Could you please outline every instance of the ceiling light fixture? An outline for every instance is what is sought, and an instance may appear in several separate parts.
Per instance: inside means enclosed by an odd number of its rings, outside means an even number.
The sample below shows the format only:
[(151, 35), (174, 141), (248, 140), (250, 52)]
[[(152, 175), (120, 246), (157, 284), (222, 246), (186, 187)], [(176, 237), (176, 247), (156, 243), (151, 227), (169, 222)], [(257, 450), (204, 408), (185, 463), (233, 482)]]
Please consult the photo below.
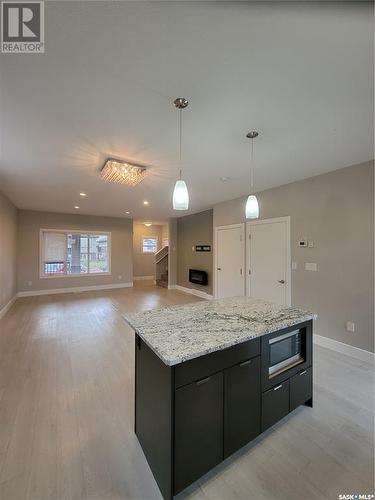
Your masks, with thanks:
[(130, 214), (130, 212), (129, 211), (125, 211), (126, 214)]
[(108, 158), (105, 163), (101, 170), (101, 178), (106, 181), (115, 183), (124, 184), (130, 186), (134, 186), (141, 182), (144, 178), (146, 174), (146, 168), (142, 166), (131, 164), (125, 161)]
[(179, 159), (180, 163), (179, 178), (176, 182), (174, 187), (173, 196), (173, 210), (188, 210), (189, 206), (189, 196), (186, 184), (184, 180), (182, 180), (182, 110), (188, 106), (188, 101), (184, 98), (178, 98), (173, 101), (175, 106), (179, 111), (179, 130), (180, 134), (179, 145)]
[(148, 204), (149, 206), (149, 202), (146, 200), (142, 202), (144, 203), (143, 204), (147, 206)]
[(152, 226), (152, 223), (144, 223), (145, 226), (148, 227)]
[[(247, 199), (245, 210), (246, 219), (257, 219), (259, 216), (259, 206), (258, 201), (255, 195), (250, 194)], [(251, 139), (251, 154), (250, 177), (250, 193), (252, 193), (254, 189), (254, 149), (253, 140), (260, 134), (256, 131), (251, 131), (245, 136)]]
[(82, 192), (81, 192), (78, 194), (82, 197), (86, 197), (87, 196), (86, 193)]
[(75, 209), (79, 209), (80, 207), (76, 205), (77, 206), (74, 206)]

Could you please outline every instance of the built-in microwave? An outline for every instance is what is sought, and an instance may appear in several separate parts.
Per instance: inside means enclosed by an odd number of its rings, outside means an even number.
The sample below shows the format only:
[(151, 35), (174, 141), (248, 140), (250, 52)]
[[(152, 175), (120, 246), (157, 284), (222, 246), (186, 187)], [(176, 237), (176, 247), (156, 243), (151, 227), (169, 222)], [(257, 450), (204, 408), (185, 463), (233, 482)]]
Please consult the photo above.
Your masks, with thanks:
[(294, 326), (262, 336), (261, 341), (262, 369), (262, 390), (264, 391), (284, 381), (303, 370), (311, 366), (312, 362), (312, 319)]
[(300, 330), (293, 330), (293, 331), (274, 337), (269, 340), (268, 373), (270, 378), (275, 376), (303, 362), (304, 360), (302, 349), (301, 332)]

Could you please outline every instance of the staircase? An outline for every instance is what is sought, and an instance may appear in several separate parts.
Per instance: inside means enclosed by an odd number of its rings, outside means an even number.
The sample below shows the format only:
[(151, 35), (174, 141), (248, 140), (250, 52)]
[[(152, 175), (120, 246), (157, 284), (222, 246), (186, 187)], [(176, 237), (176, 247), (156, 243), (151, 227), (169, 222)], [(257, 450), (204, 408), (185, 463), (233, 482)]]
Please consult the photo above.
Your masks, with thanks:
[(165, 246), (155, 254), (155, 267), (156, 285), (161, 287), (168, 288), (168, 259), (169, 247)]
[(166, 288), (168, 288), (168, 271), (166, 271), (166, 273), (161, 274), (160, 278), (158, 279), (157, 277), (156, 281), (156, 285), (159, 286)]

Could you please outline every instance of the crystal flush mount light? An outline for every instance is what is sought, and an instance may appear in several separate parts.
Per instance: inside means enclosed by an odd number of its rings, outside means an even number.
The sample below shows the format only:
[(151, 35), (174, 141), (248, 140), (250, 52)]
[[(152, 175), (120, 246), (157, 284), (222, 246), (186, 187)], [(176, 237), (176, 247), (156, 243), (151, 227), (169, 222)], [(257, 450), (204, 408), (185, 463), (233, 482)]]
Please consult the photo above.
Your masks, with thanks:
[(146, 168), (141, 166), (131, 164), (127, 162), (110, 158), (106, 160), (106, 161), (101, 171), (101, 177), (104, 181), (128, 185), (129, 186), (135, 186), (143, 180), (146, 174)]

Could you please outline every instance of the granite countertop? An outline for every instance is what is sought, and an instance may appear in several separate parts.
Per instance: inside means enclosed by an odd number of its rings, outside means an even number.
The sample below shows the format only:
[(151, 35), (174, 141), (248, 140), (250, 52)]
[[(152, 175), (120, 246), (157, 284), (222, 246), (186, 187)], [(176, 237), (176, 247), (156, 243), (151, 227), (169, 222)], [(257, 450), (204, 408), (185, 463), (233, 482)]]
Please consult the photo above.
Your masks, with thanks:
[(139, 313), (122, 315), (125, 320), (166, 365), (172, 366), (246, 341), (314, 318), (313, 313), (292, 307), (279, 306), (275, 304), (261, 300), (256, 300), (245, 297), (235, 297), (201, 302), (146, 311)]

